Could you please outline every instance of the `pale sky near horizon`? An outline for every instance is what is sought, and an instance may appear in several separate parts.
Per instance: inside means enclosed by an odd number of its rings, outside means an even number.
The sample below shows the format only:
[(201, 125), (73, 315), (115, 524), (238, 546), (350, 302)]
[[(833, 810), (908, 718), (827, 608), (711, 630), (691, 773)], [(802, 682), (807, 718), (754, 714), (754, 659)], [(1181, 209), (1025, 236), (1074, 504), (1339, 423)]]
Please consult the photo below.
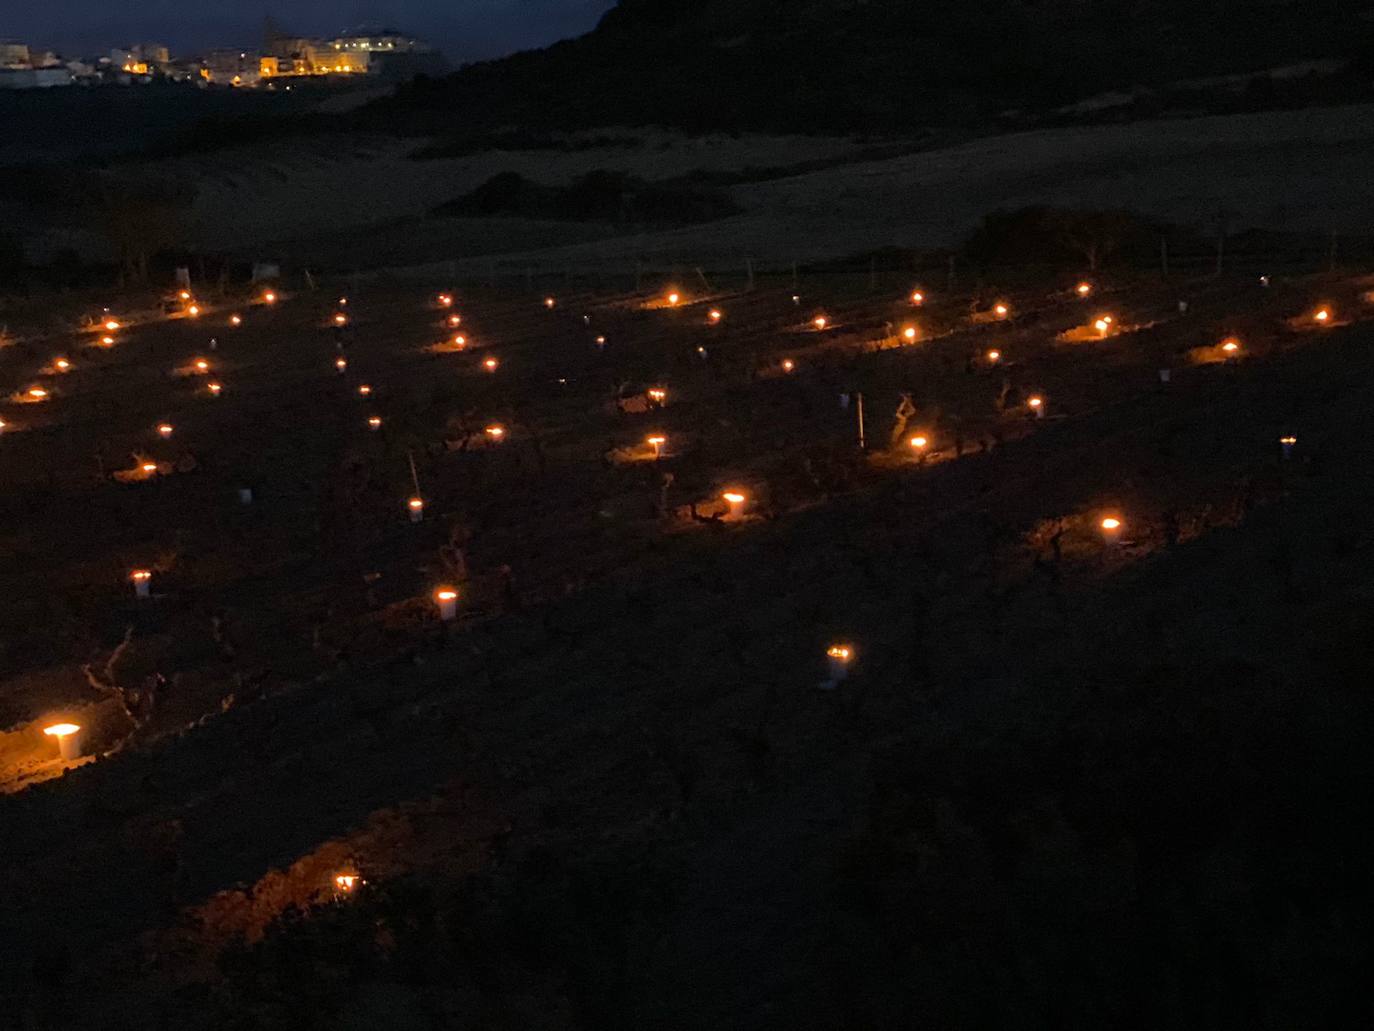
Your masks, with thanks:
[(304, 35), (333, 35), (356, 24), (387, 25), (430, 40), (455, 63), (544, 45), (588, 31), (616, 0), (248, 0), (199, 5), (180, 0), (0, 0), (0, 38), (19, 39), (37, 48), (57, 49), (67, 56), (98, 54), (136, 41), (163, 42), (179, 53), (213, 46), (255, 46), (260, 42), (264, 16), (269, 14), (286, 29)]

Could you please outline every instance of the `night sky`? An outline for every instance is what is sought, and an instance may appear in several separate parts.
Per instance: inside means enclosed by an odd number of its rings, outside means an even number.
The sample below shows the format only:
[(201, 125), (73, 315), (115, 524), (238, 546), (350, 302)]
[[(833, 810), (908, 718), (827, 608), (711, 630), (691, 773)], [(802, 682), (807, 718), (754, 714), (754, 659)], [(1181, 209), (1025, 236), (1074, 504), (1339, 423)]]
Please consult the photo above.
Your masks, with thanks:
[(0, 21), (0, 36), (18, 38), (38, 47), (57, 49), (69, 56), (98, 53), (139, 40), (166, 43), (176, 52), (212, 46), (255, 46), (260, 41), (263, 16), (270, 13), (284, 28), (305, 35), (331, 35), (360, 24), (384, 24), (430, 39), (454, 62), (504, 54), (516, 50), (543, 45), (588, 31), (615, 0), (267, 0), (257, 3), (194, 4), (181, 0), (51, 0), (33, 4), (14, 0)]

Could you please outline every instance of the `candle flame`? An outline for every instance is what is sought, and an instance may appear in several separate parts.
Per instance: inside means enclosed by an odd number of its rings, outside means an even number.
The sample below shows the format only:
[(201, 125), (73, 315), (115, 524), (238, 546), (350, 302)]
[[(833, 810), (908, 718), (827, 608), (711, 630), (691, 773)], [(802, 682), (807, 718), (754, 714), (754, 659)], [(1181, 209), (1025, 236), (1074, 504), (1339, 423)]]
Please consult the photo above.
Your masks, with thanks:
[(43, 734), (60, 738), (74, 734), (81, 730), (81, 726), (73, 723), (58, 723), (44, 727)]
[(132, 571), (130, 575), (131, 580), (138, 582), (147, 581), (151, 579), (152, 575), (150, 571), (141, 569)]
[(928, 444), (928, 439), (924, 436), (919, 435), (910, 437), (909, 444), (913, 449), (920, 450), (926, 448)]
[(782, 367), (785, 372), (791, 372), (795, 369), (795, 364), (793, 360), (789, 358), (790, 359), (784, 359), (782, 363)]
[(1079, 283), (1076, 288), (1077, 294), (1081, 297), (1087, 297), (1092, 293), (1093, 285), (1085, 281)]
[(813, 325), (819, 330), (824, 330), (828, 324), (828, 319), (824, 316), (817, 316), (813, 321)]
[(911, 301), (913, 305), (919, 306), (923, 304), (926, 296), (920, 291), (914, 291), (911, 295)]
[(423, 509), (424, 503), (422, 499), (418, 497), (413, 497), (408, 500), (407, 504), (410, 509), (417, 511)]
[(1035, 396), (1028, 399), (1028, 405), (1032, 408), (1040, 408), (1043, 404), (1043, 398)]
[(903, 336), (907, 341), (912, 342), (916, 340), (918, 335), (918, 330), (914, 327), (910, 326), (903, 329)]
[(489, 371), (494, 371), (498, 368), (499, 364), (498, 360), (494, 358), (488, 358), (483, 363), (485, 368)]
[(229, 322), (231, 325), (236, 327), (242, 325), (242, 317), (237, 314), (231, 315)]
[(746, 499), (746, 495), (742, 493), (733, 491), (727, 491), (722, 494), (723, 499), (732, 506), (742, 504)]
[(1112, 517), (1107, 517), (1102, 519), (1101, 524), (1102, 529), (1108, 531), (1114, 531), (1120, 528), (1122, 524), (1119, 519)]
[(458, 595), (456, 590), (449, 588), (442, 588), (436, 591), (436, 599), (440, 601), (452, 601), (457, 599)]
[(273, 304), (278, 300), (278, 295), (273, 291), (267, 291), (262, 296), (263, 301), (268, 304)]
[(826, 653), (828, 657), (846, 662), (852, 659), (854, 652), (852, 646), (836, 644), (828, 647)]

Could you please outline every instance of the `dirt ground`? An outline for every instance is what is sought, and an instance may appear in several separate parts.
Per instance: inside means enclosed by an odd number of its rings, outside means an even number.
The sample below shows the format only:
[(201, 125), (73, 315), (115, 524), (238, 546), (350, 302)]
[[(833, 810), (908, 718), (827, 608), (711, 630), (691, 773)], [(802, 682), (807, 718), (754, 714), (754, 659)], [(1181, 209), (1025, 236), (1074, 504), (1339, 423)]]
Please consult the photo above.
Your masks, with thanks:
[[(1184, 684), (1197, 693), (1237, 662), (1330, 693), (1338, 680), (1322, 648), (1367, 615), (1370, 365), (1367, 284), (1345, 275), (1316, 280), (1100, 281), (1085, 301), (1067, 280), (950, 297), (817, 278), (744, 292), (655, 296), (458, 290), (452, 309), (435, 300), (451, 283), (370, 282), (339, 303), (339, 289), (207, 299), (201, 317), (120, 326), (110, 347), (21, 325), (0, 356), (1, 419), (0, 718), (0, 923), (8, 929), (3, 992), (30, 1026), (229, 1026), (255, 1004), (262, 1026), (300, 1026), (373, 1026), (382, 1015), (419, 1027), (899, 1027), (907, 950), (867, 907), (921, 922), (892, 863), (922, 871), (952, 825), (912, 832), (905, 860), (887, 855), (885, 800), (907, 789), (905, 761), (1026, 726), (1062, 742), (1116, 710), (1106, 742), (1159, 732), (1160, 700)], [(318, 926), (334, 927), (412, 878), (503, 880), (516, 874), (516, 898), (564, 898), (590, 958), (511, 959), (496, 986), (467, 958), (442, 990), (369, 973), (289, 998), (223, 957), (264, 938), (285, 912), (323, 902)], [(64, 764), (40, 729), (59, 717), (84, 724), (91, 758)], [(91, 677), (146, 691), (164, 678), (138, 729)], [(988, 994), (989, 1008), (1026, 1006), (1053, 1022), (1031, 975)], [(826, 691), (826, 648), (843, 641), (856, 652), (851, 677)], [(561, 862), (600, 872), (586, 898), (565, 892)], [(459, 588), (460, 620), (440, 623), (431, 594), (442, 583)], [(1061, 342), (1106, 312), (1120, 329), (1104, 340)], [(365, 898), (333, 900), (336, 874), (363, 876)], [(1233, 336), (1241, 348), (1200, 364), (1195, 353)], [(134, 598), (132, 569), (152, 571), (151, 599)], [(924, 986), (935, 1012), (957, 1020), (950, 996)], [(156, 474), (121, 484), (111, 474), (149, 461)], [(1089, 879), (1107, 867), (1083, 830)], [(858, 902), (844, 894), (882, 884), (895, 894)], [(915, 409), (899, 434), (892, 417), (905, 393)], [(1120, 517), (1120, 541), (1104, 542), (1099, 522)], [(739, 516), (720, 500), (726, 489), (748, 496)], [(1009, 305), (1008, 319), (979, 318), (995, 300)], [(417, 485), (425, 519), (406, 518)], [(473, 912), (454, 923), (492, 930)]]

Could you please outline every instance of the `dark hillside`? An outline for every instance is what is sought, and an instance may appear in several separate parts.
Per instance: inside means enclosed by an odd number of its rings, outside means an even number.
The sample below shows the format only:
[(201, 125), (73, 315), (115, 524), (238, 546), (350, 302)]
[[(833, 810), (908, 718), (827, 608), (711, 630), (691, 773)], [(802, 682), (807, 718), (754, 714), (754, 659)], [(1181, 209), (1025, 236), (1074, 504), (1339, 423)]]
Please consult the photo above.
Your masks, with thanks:
[(540, 51), (467, 67), (452, 77), (415, 83), (367, 112), (365, 118), (393, 128), (399, 121), (419, 131), (452, 131), (456, 115), (467, 128), (510, 124), (570, 127), (607, 124), (663, 124), (703, 130), (724, 128), (840, 132), (883, 131), (975, 122), (1011, 109), (1040, 110), (1107, 90), (1264, 69), (1317, 58), (1356, 58), (1367, 51), (1370, 23), (1351, 0), (1246, 4), (1215, 0), (1200, 2), (1122, 0), (1001, 3), (990, 0), (812, 0), (801, 4), (764, 0), (700, 0), (694, 3), (623, 0), (590, 35)]

